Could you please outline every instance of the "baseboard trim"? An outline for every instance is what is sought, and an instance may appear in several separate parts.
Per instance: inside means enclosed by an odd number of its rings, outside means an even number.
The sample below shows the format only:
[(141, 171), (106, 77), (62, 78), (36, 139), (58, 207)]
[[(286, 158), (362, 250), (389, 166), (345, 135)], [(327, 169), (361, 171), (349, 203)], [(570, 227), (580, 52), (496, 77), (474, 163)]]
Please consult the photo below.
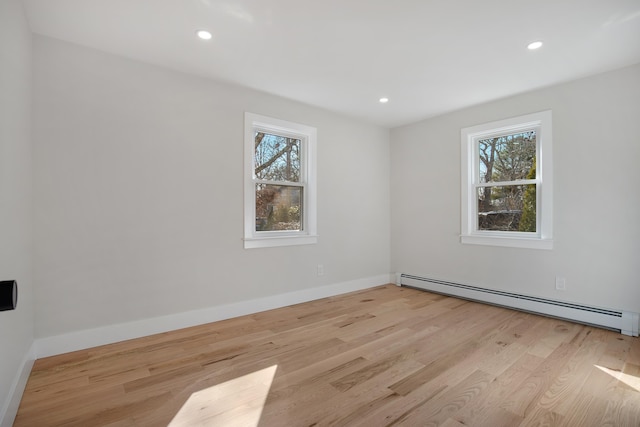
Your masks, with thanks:
[(11, 427), (13, 424), (30, 374), (36, 358), (35, 347), (35, 343), (34, 341), (23, 360), (21, 366), (14, 379), (7, 398), (0, 411), (0, 427)]
[(235, 303), (137, 321), (78, 331), (60, 335), (40, 338), (36, 339), (36, 358), (41, 358), (70, 352), (174, 330), (208, 323), (282, 307), (369, 288), (393, 282), (395, 277), (389, 274), (376, 276), (344, 282)]

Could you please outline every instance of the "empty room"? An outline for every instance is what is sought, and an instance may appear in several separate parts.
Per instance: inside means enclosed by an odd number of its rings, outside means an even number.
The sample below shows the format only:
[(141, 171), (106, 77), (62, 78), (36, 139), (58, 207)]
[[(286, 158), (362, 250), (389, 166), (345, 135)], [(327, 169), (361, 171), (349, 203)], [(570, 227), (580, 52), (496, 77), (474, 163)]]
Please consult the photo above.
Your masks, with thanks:
[(581, 1), (285, 0), (0, 0), (0, 426), (545, 426), (640, 426), (640, 3), (636, 0)]

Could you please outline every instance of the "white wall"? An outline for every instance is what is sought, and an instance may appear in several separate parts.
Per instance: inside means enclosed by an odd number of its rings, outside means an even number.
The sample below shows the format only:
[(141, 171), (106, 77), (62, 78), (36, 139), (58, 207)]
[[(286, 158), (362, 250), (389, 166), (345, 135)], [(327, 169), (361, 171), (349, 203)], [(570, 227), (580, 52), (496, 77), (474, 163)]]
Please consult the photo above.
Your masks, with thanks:
[[(391, 136), (392, 248), (392, 270), (400, 272), (598, 306), (640, 312), (640, 102), (640, 64), (628, 68), (489, 103), (392, 130)], [(460, 128), (547, 109), (553, 110), (554, 176), (554, 222), (555, 248), (550, 251), (463, 245), (459, 242), (460, 228)], [(555, 275), (567, 277), (567, 291), (555, 291)]]
[[(34, 110), (36, 335), (45, 337), (162, 316), (380, 276), (388, 277), (390, 260), (389, 131), (271, 95), (190, 76), (40, 36), (34, 38)], [(318, 245), (243, 250), (243, 119), (245, 110), (318, 127)], [(324, 264), (325, 276), (317, 277), (317, 264)]]
[(31, 35), (23, 13), (21, 1), (16, 0), (0, 0), (0, 280), (17, 280), (19, 286), (18, 305), (16, 310), (0, 312), (0, 426), (11, 425), (23, 390), (25, 381), (33, 359), (31, 348), (34, 335), (32, 280), (32, 172), (30, 131), (31, 123)]

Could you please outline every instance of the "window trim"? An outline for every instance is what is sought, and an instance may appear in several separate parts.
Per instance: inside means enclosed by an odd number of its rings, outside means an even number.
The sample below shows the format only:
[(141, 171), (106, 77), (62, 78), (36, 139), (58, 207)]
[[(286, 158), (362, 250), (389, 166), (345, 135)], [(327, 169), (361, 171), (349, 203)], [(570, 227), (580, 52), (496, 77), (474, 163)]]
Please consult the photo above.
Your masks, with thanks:
[[(244, 123), (244, 234), (244, 249), (313, 244), (317, 243), (317, 207), (316, 156), (317, 128), (257, 114), (245, 112)], [(301, 166), (300, 181), (296, 183), (283, 183), (278, 181), (268, 182), (276, 185), (280, 184), (298, 186), (303, 188), (302, 225), (302, 231), (256, 231), (256, 184), (264, 181), (254, 177), (254, 144), (255, 138), (254, 134), (256, 129), (269, 133), (301, 139)]]
[[(461, 132), (461, 243), (483, 245), (538, 249), (553, 249), (553, 226), (552, 222), (553, 204), (552, 129), (552, 110), (539, 112), (464, 128)], [(478, 140), (501, 134), (515, 133), (535, 128), (537, 141), (536, 153), (537, 157), (536, 174), (536, 233), (515, 231), (511, 232), (478, 230), (478, 220), (476, 188), (479, 184), (479, 165)], [(503, 182), (510, 185), (514, 182)]]

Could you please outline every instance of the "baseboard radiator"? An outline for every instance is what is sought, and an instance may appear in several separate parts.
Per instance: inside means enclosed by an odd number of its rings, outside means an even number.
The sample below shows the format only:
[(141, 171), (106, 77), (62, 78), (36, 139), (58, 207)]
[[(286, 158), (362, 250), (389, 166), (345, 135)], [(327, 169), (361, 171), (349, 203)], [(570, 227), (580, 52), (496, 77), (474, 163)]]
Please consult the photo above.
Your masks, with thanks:
[(507, 292), (440, 280), (427, 278), (401, 273), (396, 273), (396, 282), (397, 286), (406, 286), (461, 298), (525, 311), (573, 321), (586, 324), (618, 331), (625, 335), (638, 336), (640, 324), (639, 314), (637, 313), (606, 309)]

